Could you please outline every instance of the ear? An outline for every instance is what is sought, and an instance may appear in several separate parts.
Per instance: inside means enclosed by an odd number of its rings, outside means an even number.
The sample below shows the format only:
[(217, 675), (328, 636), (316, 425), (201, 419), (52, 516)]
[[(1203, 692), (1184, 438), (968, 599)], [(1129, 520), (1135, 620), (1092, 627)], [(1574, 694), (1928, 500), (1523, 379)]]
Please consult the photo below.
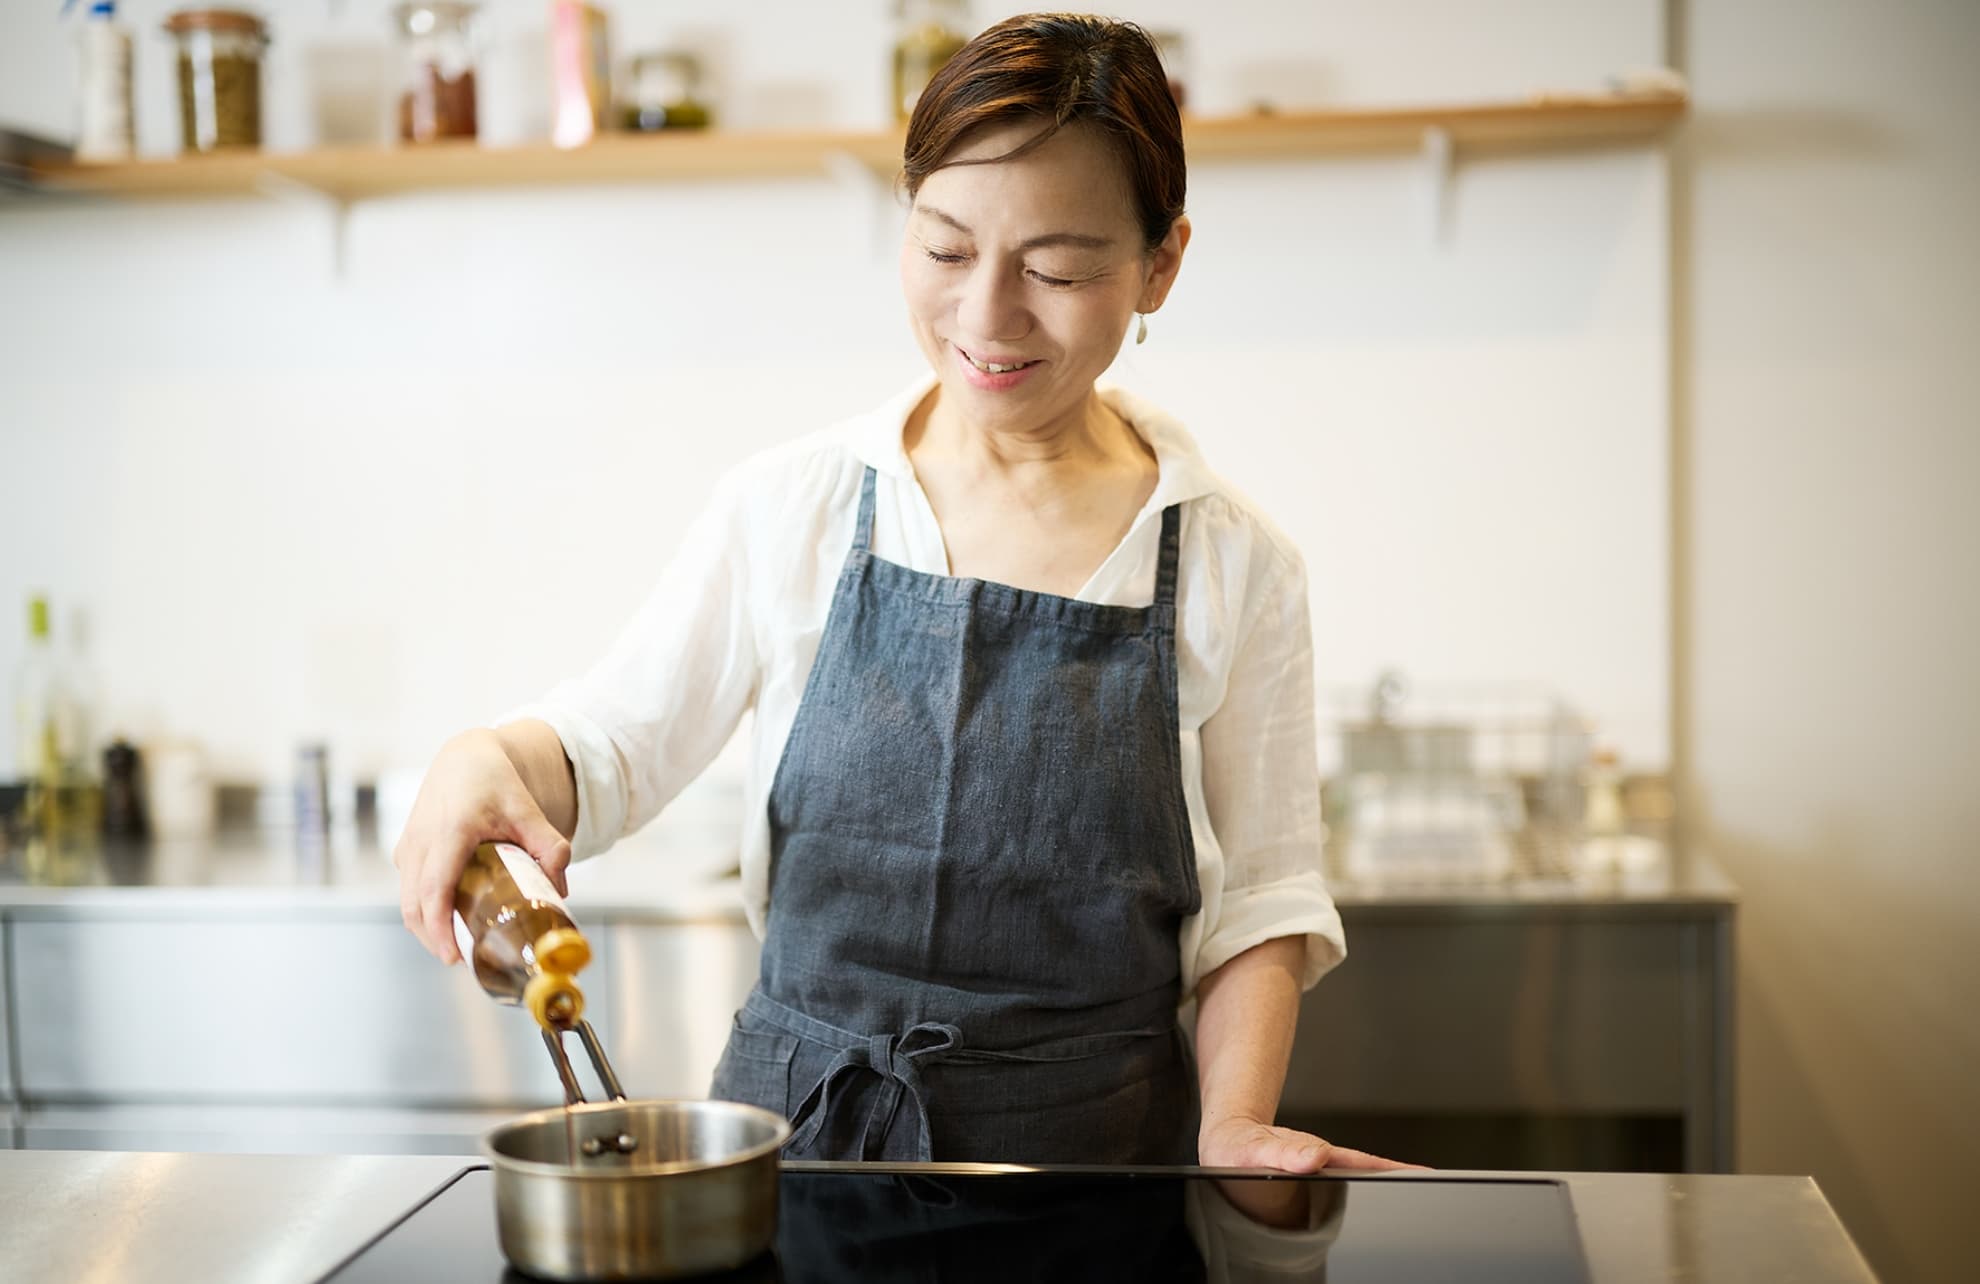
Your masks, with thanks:
[(1184, 253), (1191, 236), (1192, 228), (1187, 214), (1177, 218), (1166, 237), (1149, 256), (1149, 269), (1146, 282), (1136, 312), (1153, 313), (1161, 307), (1179, 271)]

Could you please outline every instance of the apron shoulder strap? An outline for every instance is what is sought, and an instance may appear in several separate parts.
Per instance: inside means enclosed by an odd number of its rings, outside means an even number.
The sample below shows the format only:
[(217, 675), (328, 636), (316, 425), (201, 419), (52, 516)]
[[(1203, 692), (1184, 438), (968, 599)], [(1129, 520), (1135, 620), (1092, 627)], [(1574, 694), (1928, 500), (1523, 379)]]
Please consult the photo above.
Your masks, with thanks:
[(854, 552), (870, 552), (875, 513), (877, 472), (870, 464), (865, 468), (862, 482), (860, 499), (852, 548)]
[(1174, 606), (1178, 575), (1180, 518), (1182, 505), (1178, 503), (1169, 506), (1163, 510), (1158, 564), (1154, 598), (1154, 603), (1159, 606)]

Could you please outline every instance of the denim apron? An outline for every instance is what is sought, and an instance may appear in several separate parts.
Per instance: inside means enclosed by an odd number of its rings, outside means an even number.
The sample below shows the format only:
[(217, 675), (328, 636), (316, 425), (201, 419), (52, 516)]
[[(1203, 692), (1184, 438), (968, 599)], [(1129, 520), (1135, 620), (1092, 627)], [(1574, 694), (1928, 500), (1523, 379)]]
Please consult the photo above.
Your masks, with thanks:
[(1193, 1063), (1177, 1023), (1180, 921), (1201, 905), (1179, 759), (1175, 627), (1180, 505), (1164, 510), (1154, 604), (1132, 609), (915, 571), (871, 555), (876, 474), (865, 471), (856, 525), (812, 670), (770, 792), (769, 908), (758, 983), (737, 1016), (710, 1094), (779, 1111), (794, 1123), (787, 1158), (1134, 1164), (1194, 1162), (1198, 1109)]

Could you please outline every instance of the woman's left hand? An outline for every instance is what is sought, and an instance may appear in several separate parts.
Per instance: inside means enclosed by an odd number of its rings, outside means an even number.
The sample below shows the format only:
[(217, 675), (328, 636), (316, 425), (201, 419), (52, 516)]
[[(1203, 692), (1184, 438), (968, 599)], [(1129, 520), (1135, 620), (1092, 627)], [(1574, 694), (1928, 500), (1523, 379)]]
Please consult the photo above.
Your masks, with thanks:
[(1250, 1119), (1231, 1117), (1206, 1127), (1199, 1137), (1199, 1164), (1205, 1167), (1228, 1168), (1264, 1168), (1298, 1173), (1313, 1172), (1323, 1168), (1377, 1170), (1420, 1169), (1424, 1166), (1401, 1162), (1330, 1143), (1311, 1134)]

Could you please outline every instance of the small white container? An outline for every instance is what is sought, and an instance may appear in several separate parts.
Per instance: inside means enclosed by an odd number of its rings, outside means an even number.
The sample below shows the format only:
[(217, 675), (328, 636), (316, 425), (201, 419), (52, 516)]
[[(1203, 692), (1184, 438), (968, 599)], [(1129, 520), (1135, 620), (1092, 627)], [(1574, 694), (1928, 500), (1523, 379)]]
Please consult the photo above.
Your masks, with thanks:
[(186, 742), (162, 742), (149, 745), (145, 751), (148, 800), (152, 833), (158, 840), (210, 838), (215, 828), (216, 797), (204, 755), (196, 745)]
[(132, 97), (132, 38), (129, 29), (116, 20), (114, 0), (96, 0), (90, 9), (80, 40), (78, 135), (75, 150), (77, 160), (100, 162), (130, 159), (134, 149)]

